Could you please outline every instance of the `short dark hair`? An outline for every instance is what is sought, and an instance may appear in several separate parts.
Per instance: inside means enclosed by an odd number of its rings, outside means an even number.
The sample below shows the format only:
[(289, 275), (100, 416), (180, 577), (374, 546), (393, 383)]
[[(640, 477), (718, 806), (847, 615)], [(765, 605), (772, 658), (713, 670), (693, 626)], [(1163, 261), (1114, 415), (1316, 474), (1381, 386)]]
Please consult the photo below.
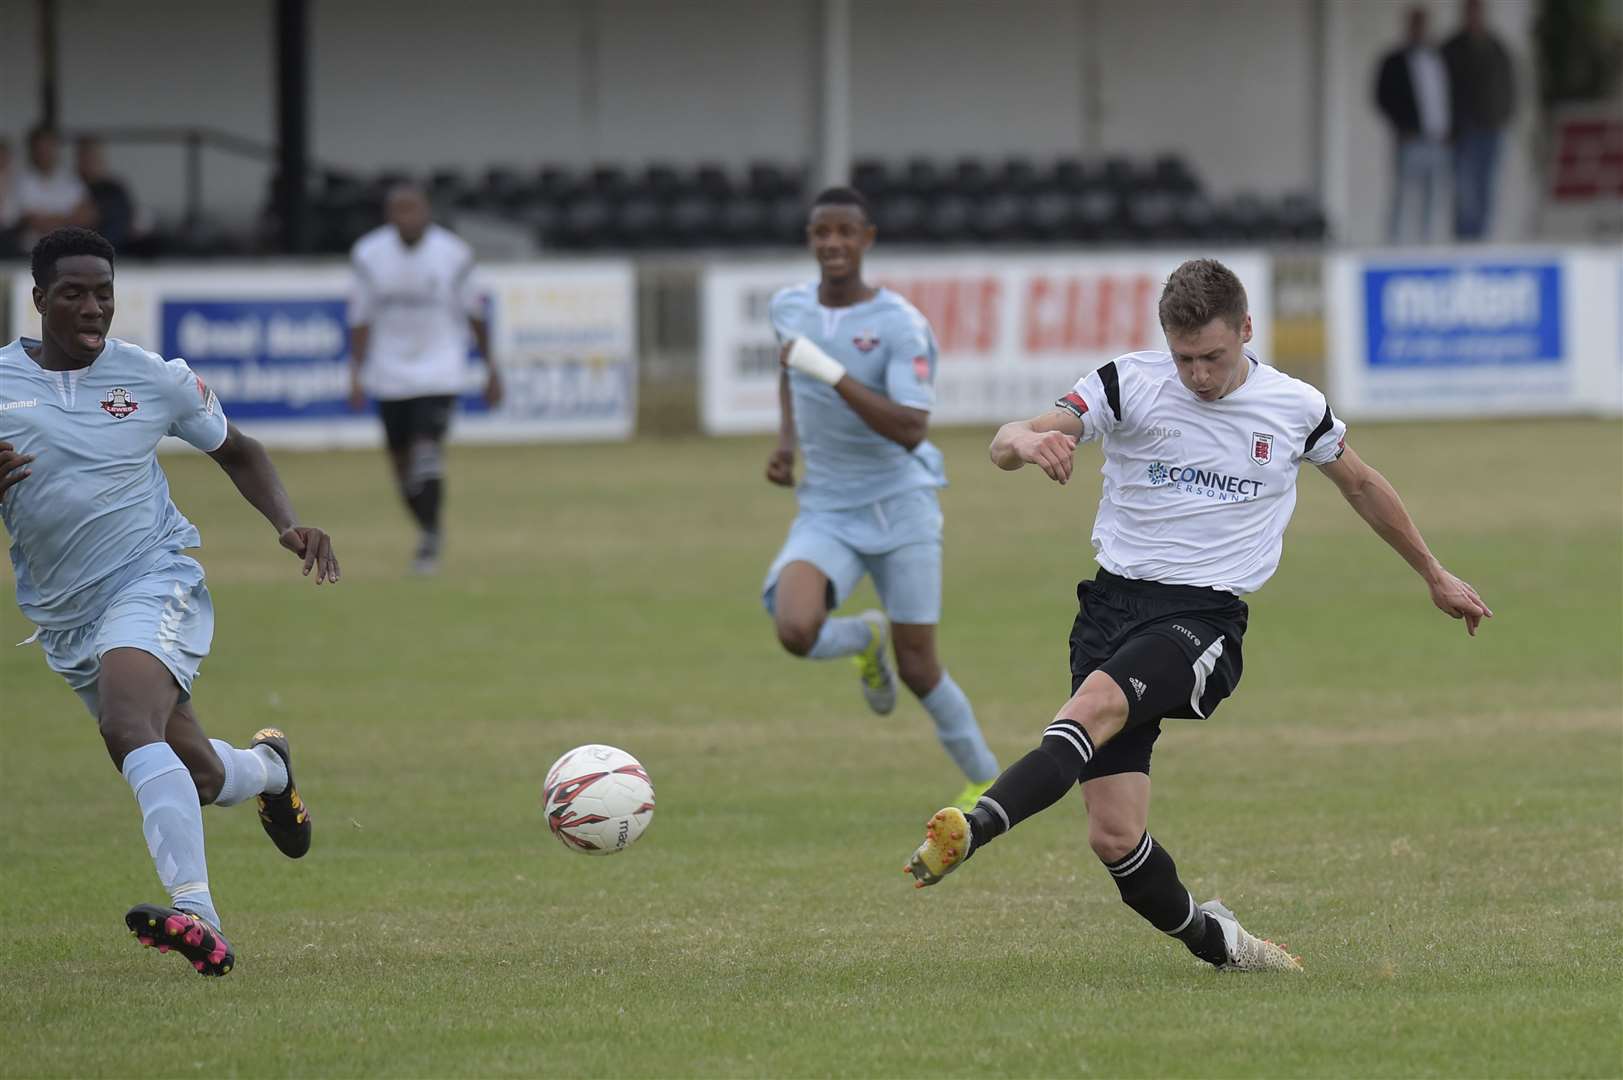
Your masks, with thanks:
[(871, 222), (873, 218), (867, 201), (861, 193), (854, 188), (842, 185), (825, 188), (813, 199), (811, 206), (813, 211), (820, 206), (853, 206), (859, 209), (867, 221)]
[(1167, 278), (1158, 306), (1159, 319), (1164, 332), (1189, 333), (1202, 329), (1215, 318), (1221, 318), (1236, 330), (1240, 329), (1248, 312), (1248, 302), (1244, 286), (1232, 271), (1215, 259), (1195, 259), (1184, 262)]
[(66, 257), (86, 255), (105, 259), (111, 267), (114, 263), (116, 253), (112, 244), (97, 232), (85, 228), (69, 226), (56, 229), (42, 237), (33, 247), (31, 253), (31, 270), (35, 286), (46, 290), (56, 277), (56, 267), (59, 260)]

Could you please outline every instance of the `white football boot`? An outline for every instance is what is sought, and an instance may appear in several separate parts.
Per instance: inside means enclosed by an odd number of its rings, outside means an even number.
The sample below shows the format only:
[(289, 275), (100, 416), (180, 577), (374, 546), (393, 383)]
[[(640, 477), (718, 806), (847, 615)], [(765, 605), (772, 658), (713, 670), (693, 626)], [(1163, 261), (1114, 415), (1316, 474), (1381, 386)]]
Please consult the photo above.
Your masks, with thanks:
[(1293, 956), (1281, 945), (1253, 936), (1240, 925), (1234, 913), (1216, 898), (1199, 905), (1199, 909), (1217, 919), (1224, 935), (1225, 947), (1229, 957), (1228, 962), (1217, 967), (1218, 971), (1248, 971), (1265, 970), (1302, 971), (1300, 960)]

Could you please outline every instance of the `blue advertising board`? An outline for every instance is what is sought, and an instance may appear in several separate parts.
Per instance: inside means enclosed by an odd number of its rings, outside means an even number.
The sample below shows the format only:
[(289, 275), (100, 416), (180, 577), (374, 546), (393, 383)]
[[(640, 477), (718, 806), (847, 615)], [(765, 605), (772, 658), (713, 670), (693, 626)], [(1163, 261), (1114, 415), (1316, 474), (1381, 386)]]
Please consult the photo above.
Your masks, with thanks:
[(1362, 270), (1368, 367), (1391, 370), (1502, 365), (1558, 365), (1564, 357), (1562, 298), (1562, 268), (1559, 262), (1477, 263), (1432, 263), (1369, 264)]

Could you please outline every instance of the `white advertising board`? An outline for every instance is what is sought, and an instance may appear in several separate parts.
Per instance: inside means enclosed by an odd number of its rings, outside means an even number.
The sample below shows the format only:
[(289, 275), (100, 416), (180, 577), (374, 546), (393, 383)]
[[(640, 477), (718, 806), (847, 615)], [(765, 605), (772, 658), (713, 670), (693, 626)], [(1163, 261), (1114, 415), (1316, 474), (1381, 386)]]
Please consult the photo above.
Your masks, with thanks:
[[(872, 258), (864, 271), (869, 281), (897, 291), (916, 305), (932, 324), (939, 346), (935, 423), (989, 423), (1030, 416), (1047, 408), (1083, 375), (1124, 352), (1164, 347), (1156, 310), (1163, 281), (1190, 253), (1174, 253)], [(701, 420), (707, 433), (726, 434), (773, 431), (778, 423), (778, 347), (767, 315), (770, 298), (778, 288), (814, 278), (817, 270), (809, 257), (793, 261), (713, 264), (705, 270), (701, 288)], [(1253, 347), (1264, 360), (1269, 356), (1270, 263), (1261, 252), (1216, 253), (1240, 277), (1248, 291), (1255, 330)]]
[[(381, 444), (381, 428), (374, 414), (348, 410), (347, 270), (333, 265), (301, 268), (203, 267), (119, 268), (113, 335), (171, 358), (182, 357), (212, 386), (235, 424), (268, 444), (311, 448)], [(505, 399), (497, 410), (488, 409), (478, 394), (484, 380), (484, 362), (470, 356), (459, 418), (452, 426), (452, 441), (479, 442), (627, 439), (634, 433), (636, 410), (635, 276), (629, 261), (492, 266), (478, 272), (486, 299), (492, 347), (504, 377)], [(21, 273), (12, 280), (12, 325), (16, 333), (38, 334), (39, 318), (32, 307), (30, 278)]]
[(1622, 408), (1623, 329), (1618, 322), (1623, 298), (1623, 261), (1612, 251), (1587, 248), (1533, 249), (1457, 249), (1349, 253), (1332, 256), (1327, 270), (1327, 339), (1330, 349), (1330, 398), (1340, 414), (1363, 418), (1437, 418), (1589, 413), (1616, 415)]

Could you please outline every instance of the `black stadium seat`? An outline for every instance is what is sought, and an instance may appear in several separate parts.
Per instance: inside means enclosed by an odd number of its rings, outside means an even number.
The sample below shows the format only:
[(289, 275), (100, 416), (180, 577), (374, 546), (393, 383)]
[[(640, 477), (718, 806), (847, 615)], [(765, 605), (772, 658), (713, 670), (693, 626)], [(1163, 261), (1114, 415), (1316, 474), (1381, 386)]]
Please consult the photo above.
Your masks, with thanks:
[(884, 163), (876, 160), (864, 159), (853, 163), (849, 184), (870, 200), (880, 199), (891, 193), (895, 187)]
[(733, 246), (747, 246), (765, 243), (769, 238), (768, 220), (770, 203), (766, 199), (751, 195), (736, 196), (722, 205), (717, 231), (722, 241)]
[(906, 166), (902, 185), (908, 193), (919, 199), (929, 200), (944, 192), (947, 186), (945, 179), (935, 164), (927, 159), (916, 158), (909, 161)]
[(909, 193), (899, 192), (881, 199), (875, 207), (876, 223), (884, 240), (908, 243), (921, 240), (926, 205), (923, 200)]

